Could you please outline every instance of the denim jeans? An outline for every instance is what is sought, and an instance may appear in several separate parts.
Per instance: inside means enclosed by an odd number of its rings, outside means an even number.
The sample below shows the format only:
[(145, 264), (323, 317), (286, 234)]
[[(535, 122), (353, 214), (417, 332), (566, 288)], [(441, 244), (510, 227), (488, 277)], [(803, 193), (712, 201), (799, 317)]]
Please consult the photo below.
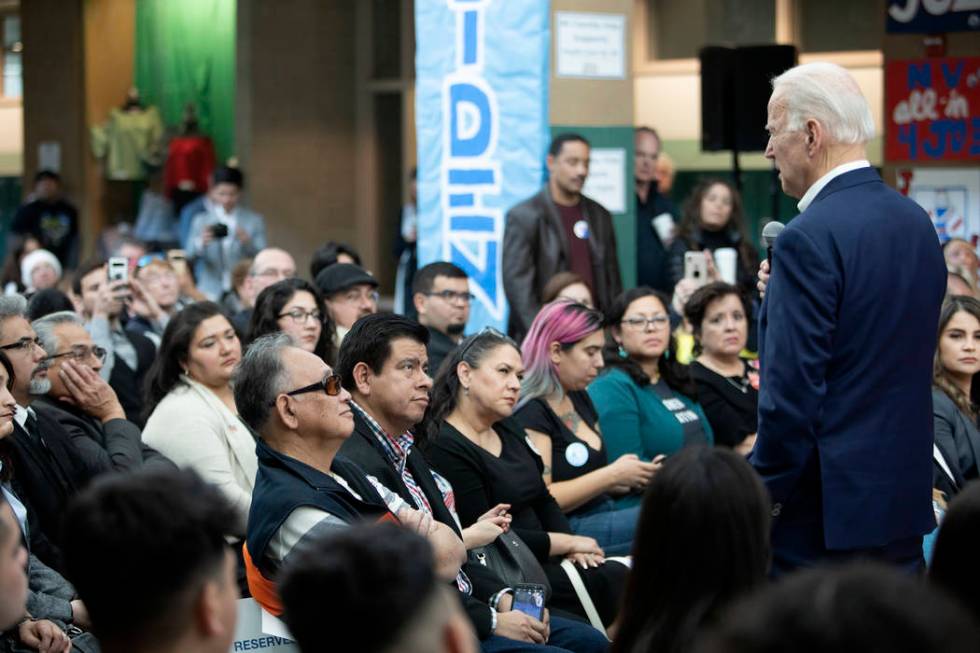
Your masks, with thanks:
[(607, 556), (622, 556), (630, 554), (640, 507), (618, 508), (613, 500), (608, 499), (584, 512), (569, 516), (569, 521), (574, 532), (579, 535), (591, 537), (597, 540)]
[(538, 653), (603, 653), (609, 650), (609, 642), (598, 630), (585, 623), (559, 617), (552, 617), (550, 621), (550, 637), (546, 645), (523, 642), (493, 635), (480, 642), (482, 653), (515, 653), (519, 652)]

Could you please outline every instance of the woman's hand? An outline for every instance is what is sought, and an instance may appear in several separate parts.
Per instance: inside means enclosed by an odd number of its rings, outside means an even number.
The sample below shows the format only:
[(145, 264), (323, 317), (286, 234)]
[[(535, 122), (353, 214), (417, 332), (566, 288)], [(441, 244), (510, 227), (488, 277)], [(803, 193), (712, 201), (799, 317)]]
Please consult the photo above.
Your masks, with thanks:
[(579, 566), (583, 569), (595, 568), (605, 563), (604, 557), (600, 555), (589, 553), (571, 553), (566, 556), (566, 558)]
[(479, 520), (469, 527), (461, 531), (462, 538), (465, 548), (468, 550), (478, 547), (485, 546), (496, 540), (505, 530), (493, 521), (487, 520)]
[(22, 643), (35, 649), (40, 653), (67, 653), (71, 648), (71, 642), (68, 636), (53, 622), (46, 620), (29, 620), (20, 624), (18, 628), (18, 635)]
[(664, 456), (659, 456), (650, 462), (641, 461), (636, 454), (624, 454), (608, 466), (611, 481), (609, 487), (609, 491), (620, 494), (625, 494), (634, 490), (641, 490), (647, 486), (655, 473), (661, 468)]

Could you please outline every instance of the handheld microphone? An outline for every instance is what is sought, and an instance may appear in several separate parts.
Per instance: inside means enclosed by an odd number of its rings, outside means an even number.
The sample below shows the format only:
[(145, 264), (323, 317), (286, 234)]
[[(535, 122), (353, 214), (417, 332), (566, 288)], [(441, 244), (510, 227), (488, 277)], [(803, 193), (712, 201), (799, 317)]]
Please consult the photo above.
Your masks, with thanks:
[(767, 259), (771, 274), (772, 264), (772, 250), (778, 236), (785, 227), (783, 223), (774, 220), (766, 224), (762, 231), (762, 240), (767, 249)]

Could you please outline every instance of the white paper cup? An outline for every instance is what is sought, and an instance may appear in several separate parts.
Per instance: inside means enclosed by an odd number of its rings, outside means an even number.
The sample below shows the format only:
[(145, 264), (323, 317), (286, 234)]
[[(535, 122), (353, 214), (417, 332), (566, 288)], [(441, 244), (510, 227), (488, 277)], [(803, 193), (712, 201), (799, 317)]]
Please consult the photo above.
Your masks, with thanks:
[(653, 218), (651, 222), (654, 229), (661, 241), (665, 246), (670, 244), (674, 237), (674, 233), (675, 225), (673, 217), (668, 213), (661, 213)]
[(714, 251), (714, 260), (716, 268), (722, 281), (734, 285), (737, 277), (737, 251), (733, 248), (719, 248)]

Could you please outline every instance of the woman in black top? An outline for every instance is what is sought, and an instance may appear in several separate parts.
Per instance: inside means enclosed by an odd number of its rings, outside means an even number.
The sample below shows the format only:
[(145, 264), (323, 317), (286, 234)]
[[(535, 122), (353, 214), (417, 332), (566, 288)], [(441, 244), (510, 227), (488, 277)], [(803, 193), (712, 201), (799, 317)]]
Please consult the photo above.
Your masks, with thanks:
[(580, 304), (561, 299), (543, 307), (534, 320), (523, 343), (523, 361), (526, 369), (517, 416), (544, 464), (543, 478), (576, 533), (595, 538), (608, 555), (626, 555), (630, 552), (639, 512), (639, 506), (617, 509), (612, 496), (644, 489), (661, 463), (641, 461), (636, 454), (625, 454), (610, 465), (599, 427), (597, 412), (585, 389), (603, 367), (602, 352), (604, 340), (603, 315)]
[(708, 179), (698, 184), (685, 203), (682, 220), (678, 226), (676, 236), (669, 249), (668, 269), (672, 288), (684, 277), (684, 254), (689, 251), (704, 251), (711, 252), (723, 248), (734, 248), (737, 253), (737, 285), (747, 293), (755, 287), (758, 264), (757, 255), (747, 231), (739, 193), (729, 182), (721, 179)]
[(519, 423), (511, 417), (519, 396), (523, 365), (517, 345), (504, 335), (493, 331), (484, 331), (466, 340), (454, 351), (443, 365), (433, 387), (425, 453), (433, 467), (452, 483), (459, 517), (464, 526), (471, 524), (492, 507), (501, 503), (509, 504), (512, 517), (511, 527), (524, 541), (542, 564), (552, 587), (552, 605), (582, 616), (587, 616), (560, 564), (562, 557), (573, 560), (603, 622), (608, 625), (615, 619), (626, 574), (626, 567), (614, 562), (606, 563), (604, 551), (594, 539), (574, 534), (565, 516), (542, 480), (543, 464), (535, 453)]
[(748, 307), (737, 287), (721, 282), (716, 282), (704, 286), (693, 294), (685, 306), (685, 315), (692, 327), (696, 342), (695, 351), (697, 356), (690, 366), (691, 374), (697, 385), (699, 401), (712, 428), (716, 444), (733, 448), (739, 453), (748, 454), (754, 444), (757, 430), (758, 371), (740, 356), (748, 337)]

